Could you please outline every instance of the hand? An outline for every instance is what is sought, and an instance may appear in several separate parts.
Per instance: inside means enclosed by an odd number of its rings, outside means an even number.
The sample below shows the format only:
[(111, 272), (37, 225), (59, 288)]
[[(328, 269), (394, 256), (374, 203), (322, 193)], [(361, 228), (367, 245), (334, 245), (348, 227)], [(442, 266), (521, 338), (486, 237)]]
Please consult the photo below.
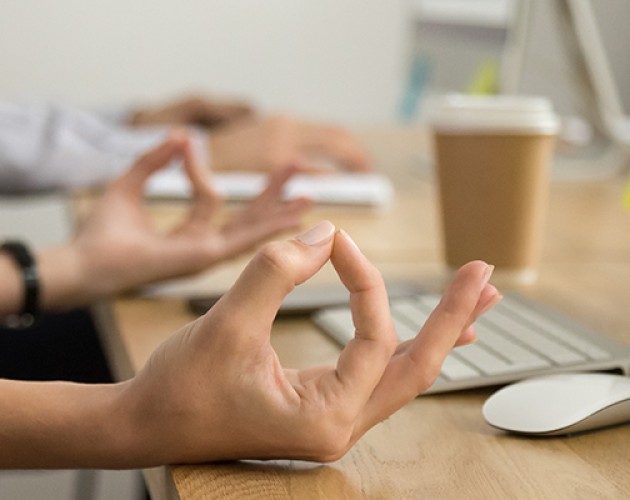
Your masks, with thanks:
[[(298, 227), (301, 213), (312, 204), (304, 198), (285, 202), (281, 200), (282, 188), (295, 170), (286, 169), (273, 175), (266, 190), (243, 211), (221, 225), (215, 220), (222, 201), (212, 188), (210, 176), (194, 154), (192, 144), (185, 133), (173, 133), (169, 140), (140, 158), (129, 171), (111, 184), (97, 203), (93, 211), (81, 227), (70, 245), (61, 249), (66, 252), (61, 256), (54, 252), (57, 258), (45, 253), (41, 257), (41, 271), (53, 282), (44, 284), (44, 304), (50, 307), (82, 304), (95, 298), (159, 280), (194, 274), (224, 259), (233, 257), (278, 232)], [(164, 167), (177, 157), (183, 157), (185, 170), (191, 182), (192, 200), (187, 217), (166, 234), (157, 231), (144, 208), (144, 190), (147, 179), (156, 171)], [(58, 282), (74, 276), (74, 285), (55, 286)], [(59, 277), (59, 267), (63, 268), (63, 277)], [(60, 266), (61, 261), (69, 265)]]
[[(339, 459), (370, 428), (393, 413), (432, 385), (446, 356), (453, 347), (474, 341), (473, 321), (501, 298), (496, 289), (487, 283), (493, 268), (480, 261), (467, 264), (459, 271), (440, 302), (415, 339), (399, 346), (389, 310), (386, 290), (381, 276), (344, 232), (335, 232), (334, 226), (326, 221), (294, 240), (268, 244), (258, 252), (229, 292), (204, 316), (185, 327), (156, 350), (143, 370), (125, 386), (118, 407), (131, 412), (129, 435), (135, 440), (128, 455), (129, 466), (251, 458), (261, 459), (286, 458), (328, 461)], [(270, 343), (270, 330), (278, 308), (286, 294), (317, 272), (329, 258), (350, 293), (350, 304), (356, 329), (355, 337), (342, 352), (336, 366), (299, 370), (283, 369)]]
[(367, 171), (372, 169), (371, 162), (359, 141), (345, 130), (336, 126), (315, 124), (297, 120), (286, 116), (276, 116), (265, 119), (256, 119), (241, 121), (210, 135), (210, 153), (214, 170), (238, 170), (275, 171), (294, 164), (304, 171), (330, 170), (330, 161), (353, 171)]
[(189, 97), (162, 106), (140, 109), (135, 112), (129, 123), (134, 126), (153, 126), (160, 125), (183, 126), (187, 125), (204, 127), (210, 129), (224, 126), (234, 121), (253, 116), (254, 110), (250, 105), (237, 101), (215, 101), (202, 97)]

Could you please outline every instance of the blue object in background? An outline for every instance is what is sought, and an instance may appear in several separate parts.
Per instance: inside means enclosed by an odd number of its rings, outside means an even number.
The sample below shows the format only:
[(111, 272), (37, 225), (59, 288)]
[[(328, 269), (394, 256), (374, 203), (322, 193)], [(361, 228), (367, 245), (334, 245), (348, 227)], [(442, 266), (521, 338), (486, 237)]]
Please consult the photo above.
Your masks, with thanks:
[(413, 58), (411, 63), (407, 85), (404, 91), (399, 108), (399, 116), (402, 121), (407, 123), (413, 121), (417, 118), (419, 111), (419, 103), (424, 93), (429, 81), (431, 72), (431, 62), (428, 56), (424, 54), (416, 54)]

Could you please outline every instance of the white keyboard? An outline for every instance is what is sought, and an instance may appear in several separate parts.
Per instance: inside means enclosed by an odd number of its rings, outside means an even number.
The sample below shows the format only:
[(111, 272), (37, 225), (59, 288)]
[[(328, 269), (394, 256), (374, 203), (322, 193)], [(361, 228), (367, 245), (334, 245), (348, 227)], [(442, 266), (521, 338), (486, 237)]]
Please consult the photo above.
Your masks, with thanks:
[[(382, 173), (338, 173), (336, 174), (306, 174), (296, 175), (288, 181), (284, 191), (285, 198), (290, 199), (302, 196), (308, 197), (318, 204), (351, 205), (387, 208), (394, 198), (394, 189), (391, 180)], [(268, 183), (267, 174), (247, 172), (225, 173), (217, 172), (212, 175), (213, 188), (225, 199), (242, 201), (252, 199), (262, 192)], [(190, 181), (180, 169), (172, 168), (154, 174), (149, 180), (146, 193), (150, 198), (190, 198)]]
[[(586, 370), (630, 372), (630, 347), (610, 340), (572, 321), (558, 313), (517, 295), (507, 295), (500, 303), (480, 318), (475, 324), (478, 340), (473, 344), (454, 349), (444, 362), (440, 376), (428, 392), (439, 392), (506, 383), (526, 377), (552, 372)], [(424, 294), (390, 301), (391, 313), (401, 342), (414, 337), (439, 301), (440, 296)], [(348, 306), (320, 310), (313, 315), (313, 321), (323, 330), (344, 346), (354, 335), (354, 328)]]

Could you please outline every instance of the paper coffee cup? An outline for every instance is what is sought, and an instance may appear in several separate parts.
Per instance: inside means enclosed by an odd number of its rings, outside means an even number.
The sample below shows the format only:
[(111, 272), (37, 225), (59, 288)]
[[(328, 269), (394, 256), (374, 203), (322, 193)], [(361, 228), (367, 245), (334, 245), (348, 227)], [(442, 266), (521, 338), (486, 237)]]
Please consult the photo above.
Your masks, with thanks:
[(430, 121), (433, 132), (442, 223), (445, 261), (449, 268), (455, 269), (469, 261), (480, 259), (496, 266), (494, 278), (508, 284), (530, 283), (536, 279), (540, 252), (547, 195), (548, 174), (559, 123), (549, 100), (541, 97), (511, 96), (476, 96), (450, 95), (431, 101)]

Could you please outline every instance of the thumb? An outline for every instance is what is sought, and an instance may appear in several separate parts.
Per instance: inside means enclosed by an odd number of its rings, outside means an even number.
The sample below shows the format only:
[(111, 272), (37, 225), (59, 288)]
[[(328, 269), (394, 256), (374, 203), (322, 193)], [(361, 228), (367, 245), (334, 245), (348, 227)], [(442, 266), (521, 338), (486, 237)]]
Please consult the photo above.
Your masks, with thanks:
[(335, 227), (330, 221), (322, 221), (294, 239), (269, 243), (262, 247), (253, 258), (232, 287), (213, 308), (213, 314), (220, 314), (224, 317), (238, 317), (240, 331), (247, 335), (254, 331), (259, 331), (262, 325), (270, 327), (284, 298), (298, 285), (304, 282), (318, 272), (331, 256), (335, 231)]

